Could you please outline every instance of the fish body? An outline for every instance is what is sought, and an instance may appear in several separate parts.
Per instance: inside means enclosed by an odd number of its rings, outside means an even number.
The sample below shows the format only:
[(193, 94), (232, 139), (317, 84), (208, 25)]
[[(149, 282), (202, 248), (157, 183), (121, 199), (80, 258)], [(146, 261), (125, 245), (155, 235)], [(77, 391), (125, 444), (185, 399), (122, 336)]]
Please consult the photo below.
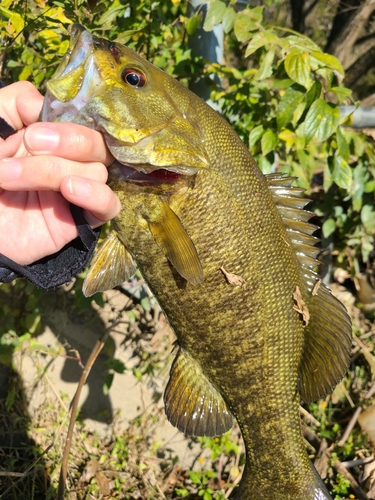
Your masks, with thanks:
[(242, 479), (235, 496), (238, 500), (269, 499), (323, 500), (331, 497), (308, 458), (300, 430), (299, 404), (301, 396), (307, 403), (328, 394), (345, 373), (349, 361), (351, 342), (351, 324), (344, 307), (320, 281), (314, 270), (317, 264), (314, 233), (315, 227), (309, 224), (301, 189), (292, 186), (292, 179), (279, 174), (264, 176), (238, 136), (222, 117), (179, 83), (122, 45), (98, 38), (76, 25), (72, 29), (71, 45), (53, 80), (49, 82), (41, 118), (45, 121), (73, 121), (101, 131), (116, 161), (109, 169), (109, 184), (121, 200), (122, 211), (112, 222), (115, 231), (94, 259), (85, 284), (86, 295), (120, 284), (134, 272), (134, 260), (155, 295), (176, 335), (178, 348), (164, 397), (167, 416), (179, 429), (191, 435), (218, 435), (230, 429), (233, 416), (238, 420), (246, 448), (246, 463)]

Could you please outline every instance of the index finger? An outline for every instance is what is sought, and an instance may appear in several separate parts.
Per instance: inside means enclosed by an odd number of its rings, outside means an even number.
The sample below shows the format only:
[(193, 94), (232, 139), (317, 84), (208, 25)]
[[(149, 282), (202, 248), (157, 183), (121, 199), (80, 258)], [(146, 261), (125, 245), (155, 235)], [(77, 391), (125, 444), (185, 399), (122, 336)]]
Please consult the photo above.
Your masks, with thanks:
[(62, 157), (71, 160), (82, 162), (95, 161), (103, 163), (107, 166), (111, 164), (114, 159), (107, 147), (104, 138), (102, 134), (85, 126), (72, 123), (61, 123), (39, 122), (29, 126), (25, 132), (24, 139), (24, 143), (28, 151), (33, 155), (50, 155)]

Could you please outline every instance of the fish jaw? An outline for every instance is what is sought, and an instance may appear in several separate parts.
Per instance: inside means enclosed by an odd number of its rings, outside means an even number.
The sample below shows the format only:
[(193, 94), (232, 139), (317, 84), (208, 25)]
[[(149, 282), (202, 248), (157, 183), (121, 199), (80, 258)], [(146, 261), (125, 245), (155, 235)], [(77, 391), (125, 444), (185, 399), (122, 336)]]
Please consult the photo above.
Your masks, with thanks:
[[(110, 151), (118, 162), (146, 174), (162, 169), (182, 175), (192, 176), (202, 169), (206, 169), (210, 166), (206, 156), (204, 144), (199, 132), (199, 125), (186, 118), (190, 104), (186, 97), (182, 107), (171, 99), (170, 91), (182, 86), (171, 78), (168, 86), (164, 87), (165, 74), (126, 47), (95, 36), (86, 31), (82, 26), (76, 24), (72, 26), (70, 46), (53, 79), (48, 82), (45, 100), (41, 114), (41, 121), (58, 121), (78, 123), (102, 132)], [(129, 72), (142, 76), (144, 86), (134, 86), (129, 84), (126, 79)]]

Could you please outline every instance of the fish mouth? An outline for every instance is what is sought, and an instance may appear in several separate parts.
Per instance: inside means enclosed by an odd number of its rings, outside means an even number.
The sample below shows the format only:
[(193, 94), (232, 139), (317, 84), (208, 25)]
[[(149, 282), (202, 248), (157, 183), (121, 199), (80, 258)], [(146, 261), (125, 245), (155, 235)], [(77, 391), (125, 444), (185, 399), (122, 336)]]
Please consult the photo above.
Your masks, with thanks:
[(127, 165), (115, 160), (108, 169), (117, 171), (123, 181), (131, 182), (144, 185), (152, 185), (167, 184), (172, 185), (178, 181), (186, 178), (187, 179), (192, 177), (192, 174), (186, 175), (164, 168), (154, 169), (151, 171), (141, 171), (136, 169), (134, 165)]

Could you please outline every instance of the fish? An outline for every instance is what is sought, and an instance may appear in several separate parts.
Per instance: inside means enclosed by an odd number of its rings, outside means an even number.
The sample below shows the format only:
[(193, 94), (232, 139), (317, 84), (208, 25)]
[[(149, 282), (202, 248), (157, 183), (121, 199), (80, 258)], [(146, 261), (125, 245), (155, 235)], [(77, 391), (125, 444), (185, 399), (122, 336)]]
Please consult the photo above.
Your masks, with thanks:
[(304, 208), (308, 202), (294, 178), (281, 173), (263, 175), (248, 149), (225, 119), (180, 83), (123, 45), (93, 35), (76, 23), (71, 30), (70, 46), (54, 76), (48, 84), (40, 120), (75, 122), (101, 132), (115, 160), (108, 168), (108, 184), (121, 200), (121, 213), (111, 221), (113, 230), (94, 257), (82, 288), (86, 296), (115, 287), (129, 279), (138, 267), (164, 312), (176, 336), (175, 356), (164, 395), (165, 412), (170, 422), (188, 436), (217, 436), (231, 429), (235, 417), (241, 431), (247, 453), (241, 482), (233, 495), (236, 500), (270, 499), (319, 500), (332, 498), (308, 457), (301, 433), (299, 406), (301, 399), (308, 404), (330, 393), (347, 371), (351, 350), (351, 322), (345, 308), (316, 274), (318, 249), (310, 212)]

